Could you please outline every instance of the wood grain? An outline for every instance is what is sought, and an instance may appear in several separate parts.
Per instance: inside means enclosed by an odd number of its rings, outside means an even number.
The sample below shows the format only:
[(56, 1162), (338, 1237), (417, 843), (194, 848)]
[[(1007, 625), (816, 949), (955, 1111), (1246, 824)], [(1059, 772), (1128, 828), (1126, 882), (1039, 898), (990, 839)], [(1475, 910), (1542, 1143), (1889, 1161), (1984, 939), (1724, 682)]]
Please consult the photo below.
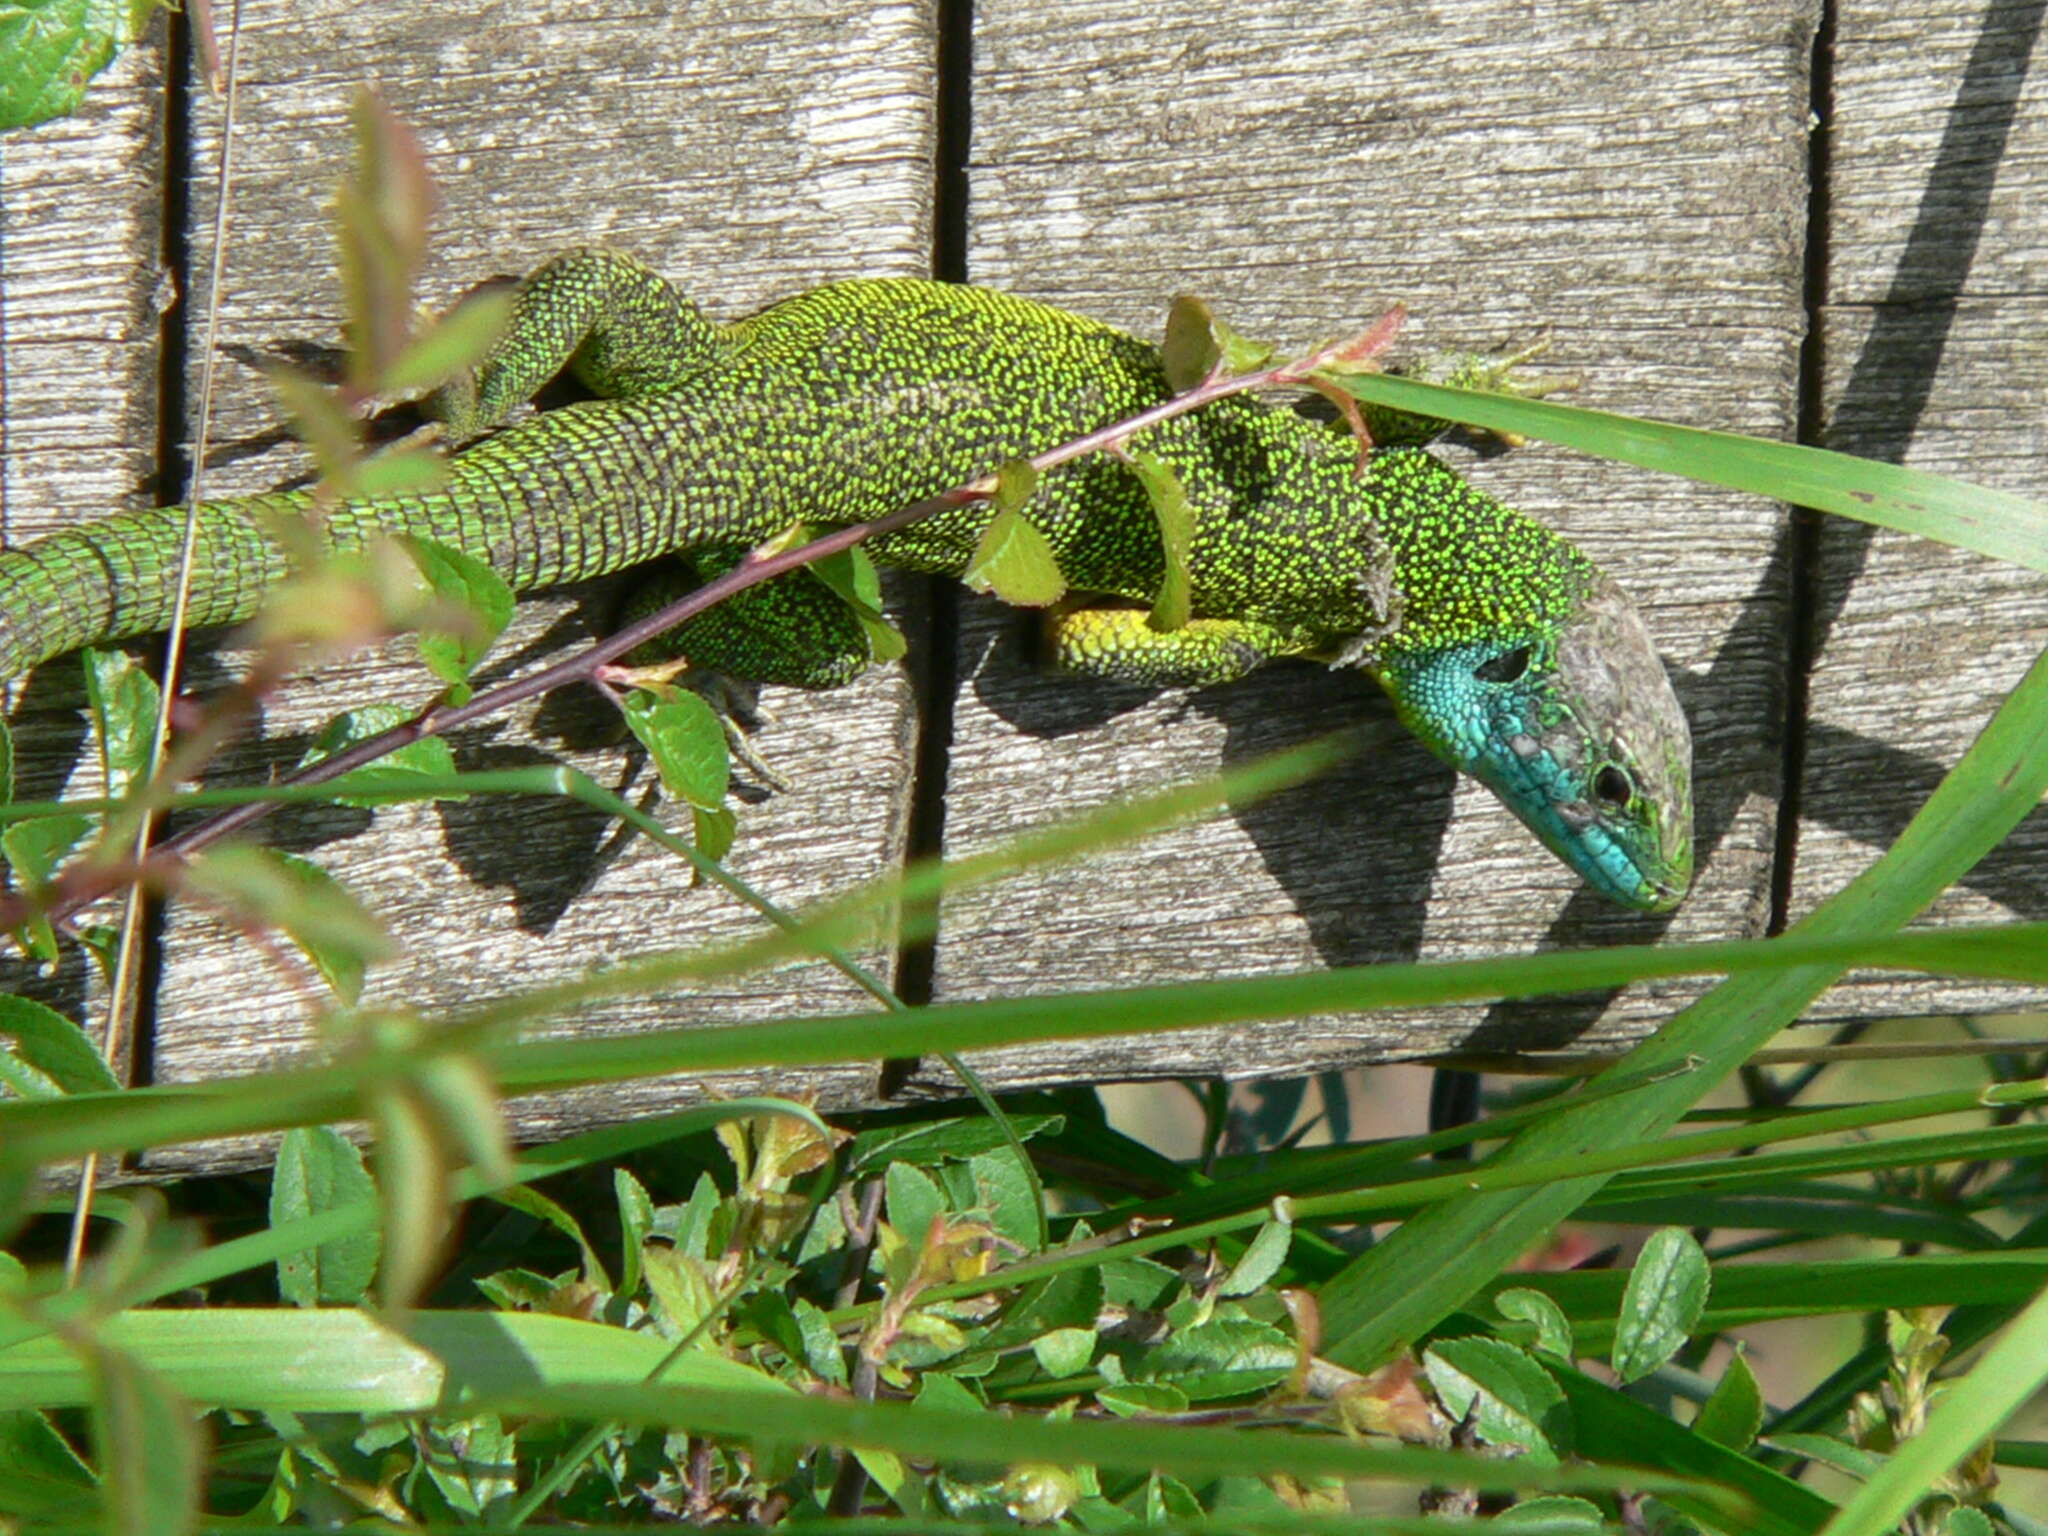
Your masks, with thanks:
[[(1174, 293), (1200, 292), (1243, 332), (1301, 345), (1405, 300), (1416, 347), (1503, 347), (1550, 335), (1549, 367), (1586, 376), (1585, 403), (1776, 435), (1794, 422), (1803, 214), (1808, 5), (1700, 4), (1650, 9), (1575, 4), (1269, 8), (1222, 17), (1206, 6), (997, 2), (977, 8), (969, 274), (1153, 332)], [(1373, 754), (1293, 795), (948, 909), (937, 973), (945, 997), (1598, 942), (1756, 932), (1764, 915), (1779, 768), (1774, 734), (1787, 612), (1780, 511), (1771, 505), (1532, 448), (1469, 467), (1486, 487), (1564, 527), (1637, 592), (1678, 674), (1697, 731), (1704, 869), (1697, 893), (1671, 923), (1619, 915), (1586, 894), (1494, 803), (1389, 728)], [(1033, 821), (1200, 774), (1349, 722), (1391, 720), (1359, 681), (1304, 666), (1273, 669), (1234, 687), (1156, 698), (1035, 676), (1010, 618), (976, 603), (967, 610), (947, 816), (948, 848), (972, 852)], [(1463, 1048), (1614, 1044), (1650, 1028), (1686, 990), (1660, 987), (1608, 1001), (1405, 1013), (1185, 1036), (1170, 1044), (1063, 1046), (1028, 1059), (1038, 1075), (1278, 1074)]]
[[(2038, 205), (2048, 190), (2048, 112), (2042, 3), (1984, 5), (1951, 0), (1903, 12), (1887, 7), (1844, 7), (1838, 38), (1832, 134), (1828, 303), (1822, 319), (1822, 405), (1828, 444), (2038, 497), (2048, 493), (2048, 433), (2042, 381), (2048, 374), (2048, 261), (2038, 237)], [(1817, 635), (1794, 891), (1800, 909), (1842, 883), (1889, 843), (2048, 641), (2048, 578), (1922, 541), (1831, 520), (1821, 524)], [(2048, 917), (2048, 813), (2038, 812), (1929, 914), (1937, 922)], [(2007, 1011), (2048, 1003), (2040, 989), (1867, 977), (1835, 990), (1815, 1011), (1820, 1016)]]

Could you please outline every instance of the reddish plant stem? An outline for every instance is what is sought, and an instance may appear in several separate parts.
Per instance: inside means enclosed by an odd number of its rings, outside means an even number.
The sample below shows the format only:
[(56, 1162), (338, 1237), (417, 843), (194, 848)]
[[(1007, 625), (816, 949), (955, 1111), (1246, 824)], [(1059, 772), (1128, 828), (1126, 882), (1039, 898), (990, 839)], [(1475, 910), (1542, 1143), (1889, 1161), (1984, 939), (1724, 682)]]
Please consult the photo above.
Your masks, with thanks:
[[(449, 731), (571, 682), (597, 682), (600, 668), (741, 591), (932, 516), (992, 496), (997, 484), (991, 476), (947, 491), (880, 518), (839, 528), (801, 545), (771, 553), (753, 552), (733, 570), (581, 651), (547, 667), (478, 694), (459, 707), (430, 706), (419, 715), (279, 780), (284, 785), (308, 785), (329, 781), (414, 742)], [(1115, 423), (1030, 457), (1027, 462), (1040, 473), (1095, 452), (1118, 449), (1139, 432), (1229, 396), (1275, 387), (1317, 387), (1316, 370), (1364, 371), (1397, 331), (1403, 313), (1396, 309), (1356, 336), (1317, 349), (1302, 359), (1235, 376), (1212, 374), (1190, 389)], [(256, 801), (226, 810), (161, 843), (140, 867), (119, 865), (84, 868), (59, 878), (40, 912), (59, 923), (132, 877), (162, 875), (190, 856), (269, 815), (276, 802)], [(25, 896), (0, 897), (0, 930), (12, 929), (36, 913), (38, 905)]]

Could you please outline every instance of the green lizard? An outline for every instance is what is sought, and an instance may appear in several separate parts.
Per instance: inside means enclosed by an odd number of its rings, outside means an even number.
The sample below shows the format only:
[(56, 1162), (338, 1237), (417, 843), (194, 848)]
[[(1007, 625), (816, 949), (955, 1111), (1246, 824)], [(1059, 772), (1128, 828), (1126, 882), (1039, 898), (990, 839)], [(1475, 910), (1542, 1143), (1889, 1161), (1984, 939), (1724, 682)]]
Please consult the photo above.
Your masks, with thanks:
[[(1047, 473), (1026, 512), (1087, 604), (1052, 611), (1054, 656), (1081, 673), (1186, 686), (1231, 680), (1274, 658), (1305, 657), (1364, 670), (1390, 694), (1400, 717), (1434, 752), (1487, 785), (1561, 858), (1604, 895), (1638, 909), (1667, 910), (1685, 895), (1692, 869), (1690, 734), (1663, 667), (1630, 600), (1567, 542), (1473, 488), (1420, 446), (1381, 447), (1362, 467), (1346, 432), (1242, 394), (1146, 429), (1138, 441), (1177, 472), (1193, 509), (1191, 622), (1163, 632), (1147, 622), (1165, 568), (1158, 521), (1130, 466), (1100, 453)], [(819, 531), (885, 514), (1151, 406), (1170, 394), (1158, 349), (1101, 324), (999, 292), (916, 280), (860, 280), (828, 285), (722, 327), (637, 261), (596, 249), (559, 256), (522, 283), (505, 336), (435, 407), (458, 437), (491, 429), (566, 366), (601, 398), (536, 414), (457, 455), (444, 488), (424, 495), (345, 501), (325, 515), (326, 539), (341, 547), (402, 530), (484, 558), (518, 591), (591, 577), (681, 551), (708, 575), (799, 521)], [(0, 555), (0, 679), (87, 643), (151, 633), (169, 625), (183, 508), (111, 517)], [(843, 684), (870, 663), (868, 636), (839, 596), (800, 571), (710, 611), (671, 636), (694, 664), (752, 680), (820, 688)], [(188, 619), (196, 626), (247, 620), (287, 566), (265, 520), (309, 507), (309, 493), (289, 492), (203, 505)], [(979, 501), (869, 541), (878, 564), (959, 576), (991, 511)], [(1392, 417), (1420, 442), (1433, 425)]]

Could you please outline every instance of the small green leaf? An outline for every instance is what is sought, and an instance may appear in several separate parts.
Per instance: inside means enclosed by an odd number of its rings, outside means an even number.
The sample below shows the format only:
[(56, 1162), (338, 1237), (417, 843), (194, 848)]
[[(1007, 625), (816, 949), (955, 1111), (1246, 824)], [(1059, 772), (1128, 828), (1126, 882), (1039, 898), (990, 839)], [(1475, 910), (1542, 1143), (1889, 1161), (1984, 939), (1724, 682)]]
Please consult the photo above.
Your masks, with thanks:
[(937, 1182), (920, 1170), (908, 1164), (891, 1164), (885, 1172), (885, 1213), (890, 1225), (914, 1249), (923, 1243), (933, 1220), (945, 1210), (944, 1196)]
[(42, 1411), (31, 1409), (0, 1411), (0, 1514), (74, 1518), (81, 1509), (91, 1508), (96, 1482), (91, 1470)]
[(1712, 1393), (1701, 1407), (1692, 1424), (1693, 1431), (1704, 1438), (1739, 1452), (1745, 1451), (1754, 1440), (1761, 1425), (1764, 1405), (1760, 1388), (1742, 1352), (1738, 1350)]
[[(881, 614), (882, 595), (879, 573), (872, 560), (862, 548), (854, 547), (823, 558), (805, 567), (809, 574), (850, 605), (877, 617)], [(799, 524), (803, 537), (796, 542), (806, 542), (812, 531)]]
[(185, 888), (236, 914), (243, 921), (284, 932), (307, 955), (340, 999), (351, 1004), (359, 998), (367, 965), (392, 957), (398, 949), (384, 929), (342, 884), (325, 870), (304, 858), (249, 844), (228, 844), (212, 849), (187, 866), (183, 877)]
[(473, 294), (413, 336), (385, 371), (377, 386), (378, 393), (405, 397), (434, 389), (481, 361), (506, 325), (516, 296), (511, 289), (497, 288)]
[(447, 459), (430, 448), (395, 446), (362, 458), (352, 466), (350, 494), (359, 497), (423, 496), (444, 487), (448, 474)]
[(1057, 601), (1068, 589), (1049, 541), (1017, 509), (998, 510), (984, 529), (974, 553), (960, 579), (973, 590), (990, 593), (1012, 606), (1043, 607)]
[(654, 1225), (654, 1206), (647, 1190), (630, 1171), (621, 1166), (613, 1169), (614, 1194), (620, 1217), (622, 1260), (618, 1294), (629, 1297), (638, 1293), (641, 1279), (641, 1250)]
[(1517, 1449), (1535, 1465), (1554, 1465), (1571, 1450), (1570, 1412), (1562, 1389), (1538, 1363), (1512, 1344), (1496, 1339), (1474, 1336), (1438, 1341), (1425, 1352), (1423, 1365), (1448, 1414), (1455, 1420), (1471, 1419), (1480, 1437), (1488, 1443)]
[(482, 1517), (493, 1503), (517, 1493), (518, 1454), (516, 1436), (505, 1430), (497, 1416), (488, 1415), (469, 1419), (435, 1419), (428, 1424), (420, 1438), (422, 1458), (429, 1476), (451, 1508), (465, 1516)]
[[(661, 1244), (647, 1244), (642, 1253), (643, 1271), (665, 1335), (672, 1338), (684, 1337), (708, 1314), (716, 1299), (703, 1270), (703, 1261)], [(713, 1342), (705, 1337), (707, 1347)]]
[(0, 994), (0, 1040), (12, 1041), (12, 1049), (0, 1048), (0, 1081), (22, 1098), (45, 1097), (55, 1094), (115, 1091), (121, 1086), (88, 1036), (70, 1019), (39, 1002), (10, 994)]
[(864, 613), (858, 613), (857, 618), (867, 640), (870, 658), (874, 663), (884, 663), (900, 659), (908, 653), (907, 642), (901, 631), (885, 620), (876, 618)]
[(312, 452), (321, 481), (342, 496), (357, 494), (356, 472), (364, 456), (360, 424), (334, 391), (294, 369), (274, 365), (265, 370), (273, 390), (295, 433)]
[(1614, 1528), (1608, 1524), (1598, 1507), (1589, 1501), (1568, 1495), (1546, 1495), (1519, 1501), (1494, 1522), (1506, 1536), (1604, 1536)]
[(101, 759), (109, 794), (118, 797), (133, 788), (148, 772), (161, 696), (159, 686), (142, 665), (124, 651), (89, 648), (82, 652), (89, 702), (99, 740)]
[(1152, 630), (1169, 633), (1185, 626), (1191, 617), (1192, 601), (1191, 555), (1194, 532), (1194, 512), (1177, 474), (1159, 457), (1134, 448), (1128, 452), (1128, 460), (1142, 483), (1158, 523), (1162, 541), (1163, 565), (1161, 584), (1148, 622)]
[(1192, 389), (1217, 372), (1234, 375), (1266, 367), (1276, 352), (1271, 345), (1252, 342), (1240, 336), (1216, 315), (1205, 299), (1184, 295), (1176, 298), (1169, 311), (1161, 350), (1169, 385), (1176, 394)]
[(580, 1254), (584, 1280), (598, 1291), (608, 1293), (614, 1289), (607, 1271), (573, 1215), (561, 1204), (529, 1185), (515, 1184), (492, 1192), (492, 1199), (535, 1218), (550, 1226), (574, 1243)]
[(1950, 1511), (1940, 1529), (1940, 1536), (1999, 1536), (1990, 1518), (1983, 1510), (1969, 1506), (1958, 1506)]
[(405, 346), (414, 310), (411, 288), (425, 248), (427, 224), (436, 202), (423, 155), (414, 136), (373, 90), (362, 88), (350, 110), (357, 141), (356, 167), (335, 201), (347, 337), (351, 343), (350, 382), (360, 393), (370, 394)]
[(1037, 493), (1040, 477), (1037, 469), (1026, 459), (1012, 458), (1004, 461), (999, 467), (996, 475), (997, 483), (992, 502), (997, 511), (1020, 512)]
[[(272, 1227), (374, 1197), (375, 1188), (358, 1147), (328, 1126), (296, 1127), (286, 1132), (280, 1144), (270, 1192), (269, 1219)], [(281, 1255), (276, 1259), (280, 1296), (298, 1307), (360, 1305), (375, 1275), (379, 1246), (375, 1228)]]
[(1187, 1395), (1167, 1382), (1129, 1383), (1101, 1388), (1096, 1394), (1098, 1402), (1105, 1408), (1121, 1417), (1184, 1413), (1190, 1404)]
[(1503, 1318), (1533, 1326), (1533, 1340), (1517, 1338), (1516, 1342), (1565, 1360), (1575, 1357), (1573, 1333), (1568, 1317), (1551, 1297), (1533, 1289), (1518, 1287), (1502, 1291), (1494, 1299), (1495, 1306)]
[(696, 847), (705, 857), (715, 861), (724, 860), (736, 840), (737, 826), (737, 815), (727, 806), (710, 807), (694, 806), (692, 812)]
[[(898, 1161), (930, 1167), (949, 1160), (962, 1160), (1009, 1145), (999, 1126), (984, 1116), (974, 1115), (948, 1119), (874, 1127), (857, 1133), (845, 1152), (848, 1177), (856, 1177)], [(1020, 1141), (1043, 1134), (1057, 1134), (1065, 1125), (1064, 1115), (1014, 1115), (1011, 1122)]]
[[(63, 812), (13, 823), (0, 832), (0, 850), (14, 874), (17, 889), (31, 893), (48, 884), (58, 869), (93, 826), (93, 819), (79, 813)], [(15, 933), (30, 956), (45, 964), (54, 964), (59, 959), (56, 933), (46, 917), (34, 914)]]
[(182, 1536), (193, 1528), (198, 1513), (203, 1459), (199, 1420), (188, 1404), (139, 1364), (118, 1351), (96, 1346), (88, 1354), (93, 1382), (93, 1439), (100, 1475), (106, 1529), (132, 1536)]
[(1294, 1343), (1276, 1327), (1250, 1319), (1217, 1317), (1179, 1329), (1131, 1365), (1130, 1374), (1136, 1380), (1168, 1383), (1196, 1402), (1265, 1391), (1290, 1376), (1296, 1363)]
[[(372, 764), (357, 768), (330, 782), (340, 803), (372, 809), (383, 802), (342, 792), (350, 788), (407, 787), (420, 778), (451, 777), (457, 772), (451, 745), (439, 735), (423, 737), (392, 750)], [(397, 704), (372, 704), (339, 714), (324, 725), (298, 763), (299, 768), (311, 767), (413, 718), (414, 712)], [(437, 801), (466, 801), (467, 795), (455, 790), (434, 795)]]
[(1669, 1360), (1683, 1344), (1705, 1309), (1711, 1278), (1709, 1263), (1696, 1240), (1683, 1228), (1667, 1227), (1653, 1234), (1643, 1247), (1624, 1290), (1610, 1356), (1614, 1370), (1624, 1383), (1637, 1381)]
[(1098, 1336), (1092, 1328), (1073, 1327), (1051, 1330), (1032, 1341), (1032, 1350), (1041, 1368), (1050, 1376), (1056, 1379), (1079, 1375), (1086, 1370), (1092, 1361)]
[(714, 811), (722, 806), (730, 778), (729, 749), (723, 725), (710, 705), (694, 693), (682, 689), (663, 699), (643, 690), (632, 693), (623, 704), (628, 727), (648, 750), (667, 792), (691, 806)]
[(402, 540), (444, 611), (443, 621), (421, 629), (417, 642), (421, 657), (431, 671), (444, 682), (461, 683), (487, 652), (512, 616), (515, 598), (506, 581), (485, 562), (458, 550), (416, 536), (405, 536)]
[(157, 7), (157, 0), (30, 0), (0, 7), (0, 119), (0, 130), (26, 127), (70, 113), (82, 99), (88, 82), (110, 63), (119, 49), (135, 41)]
[(1219, 1287), (1219, 1294), (1232, 1297), (1248, 1295), (1264, 1287), (1285, 1262), (1292, 1240), (1292, 1223), (1278, 1219), (1267, 1219)]

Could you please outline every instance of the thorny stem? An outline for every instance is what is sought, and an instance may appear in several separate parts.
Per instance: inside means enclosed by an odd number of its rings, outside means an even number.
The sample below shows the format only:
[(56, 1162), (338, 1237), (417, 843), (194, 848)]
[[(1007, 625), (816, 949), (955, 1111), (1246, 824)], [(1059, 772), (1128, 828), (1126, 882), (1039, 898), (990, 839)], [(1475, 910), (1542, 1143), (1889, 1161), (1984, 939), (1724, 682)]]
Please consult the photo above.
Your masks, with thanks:
[[(990, 474), (877, 519), (845, 526), (792, 548), (753, 551), (731, 571), (581, 651), (540, 670), (478, 694), (460, 706), (429, 705), (415, 717), (278, 780), (283, 785), (324, 783), (429, 736), (440, 735), (571, 682), (599, 683), (602, 670), (619, 657), (744, 590), (954, 508), (994, 497), (998, 479)], [(1364, 372), (1397, 333), (1405, 313), (1396, 308), (1355, 336), (1317, 348), (1300, 359), (1237, 375), (1212, 373), (1191, 388), (1120, 421), (1031, 456), (1026, 462), (1040, 473), (1097, 452), (1116, 451), (1138, 433), (1229, 396), (1289, 386), (1322, 389), (1322, 372)], [(0, 929), (12, 929), (38, 911), (56, 923), (117, 887), (121, 872), (88, 868), (61, 876), (43, 907), (21, 894), (0, 899)], [(141, 875), (163, 874), (192, 855), (267, 816), (275, 802), (255, 801), (227, 810), (163, 842), (140, 868)]]

